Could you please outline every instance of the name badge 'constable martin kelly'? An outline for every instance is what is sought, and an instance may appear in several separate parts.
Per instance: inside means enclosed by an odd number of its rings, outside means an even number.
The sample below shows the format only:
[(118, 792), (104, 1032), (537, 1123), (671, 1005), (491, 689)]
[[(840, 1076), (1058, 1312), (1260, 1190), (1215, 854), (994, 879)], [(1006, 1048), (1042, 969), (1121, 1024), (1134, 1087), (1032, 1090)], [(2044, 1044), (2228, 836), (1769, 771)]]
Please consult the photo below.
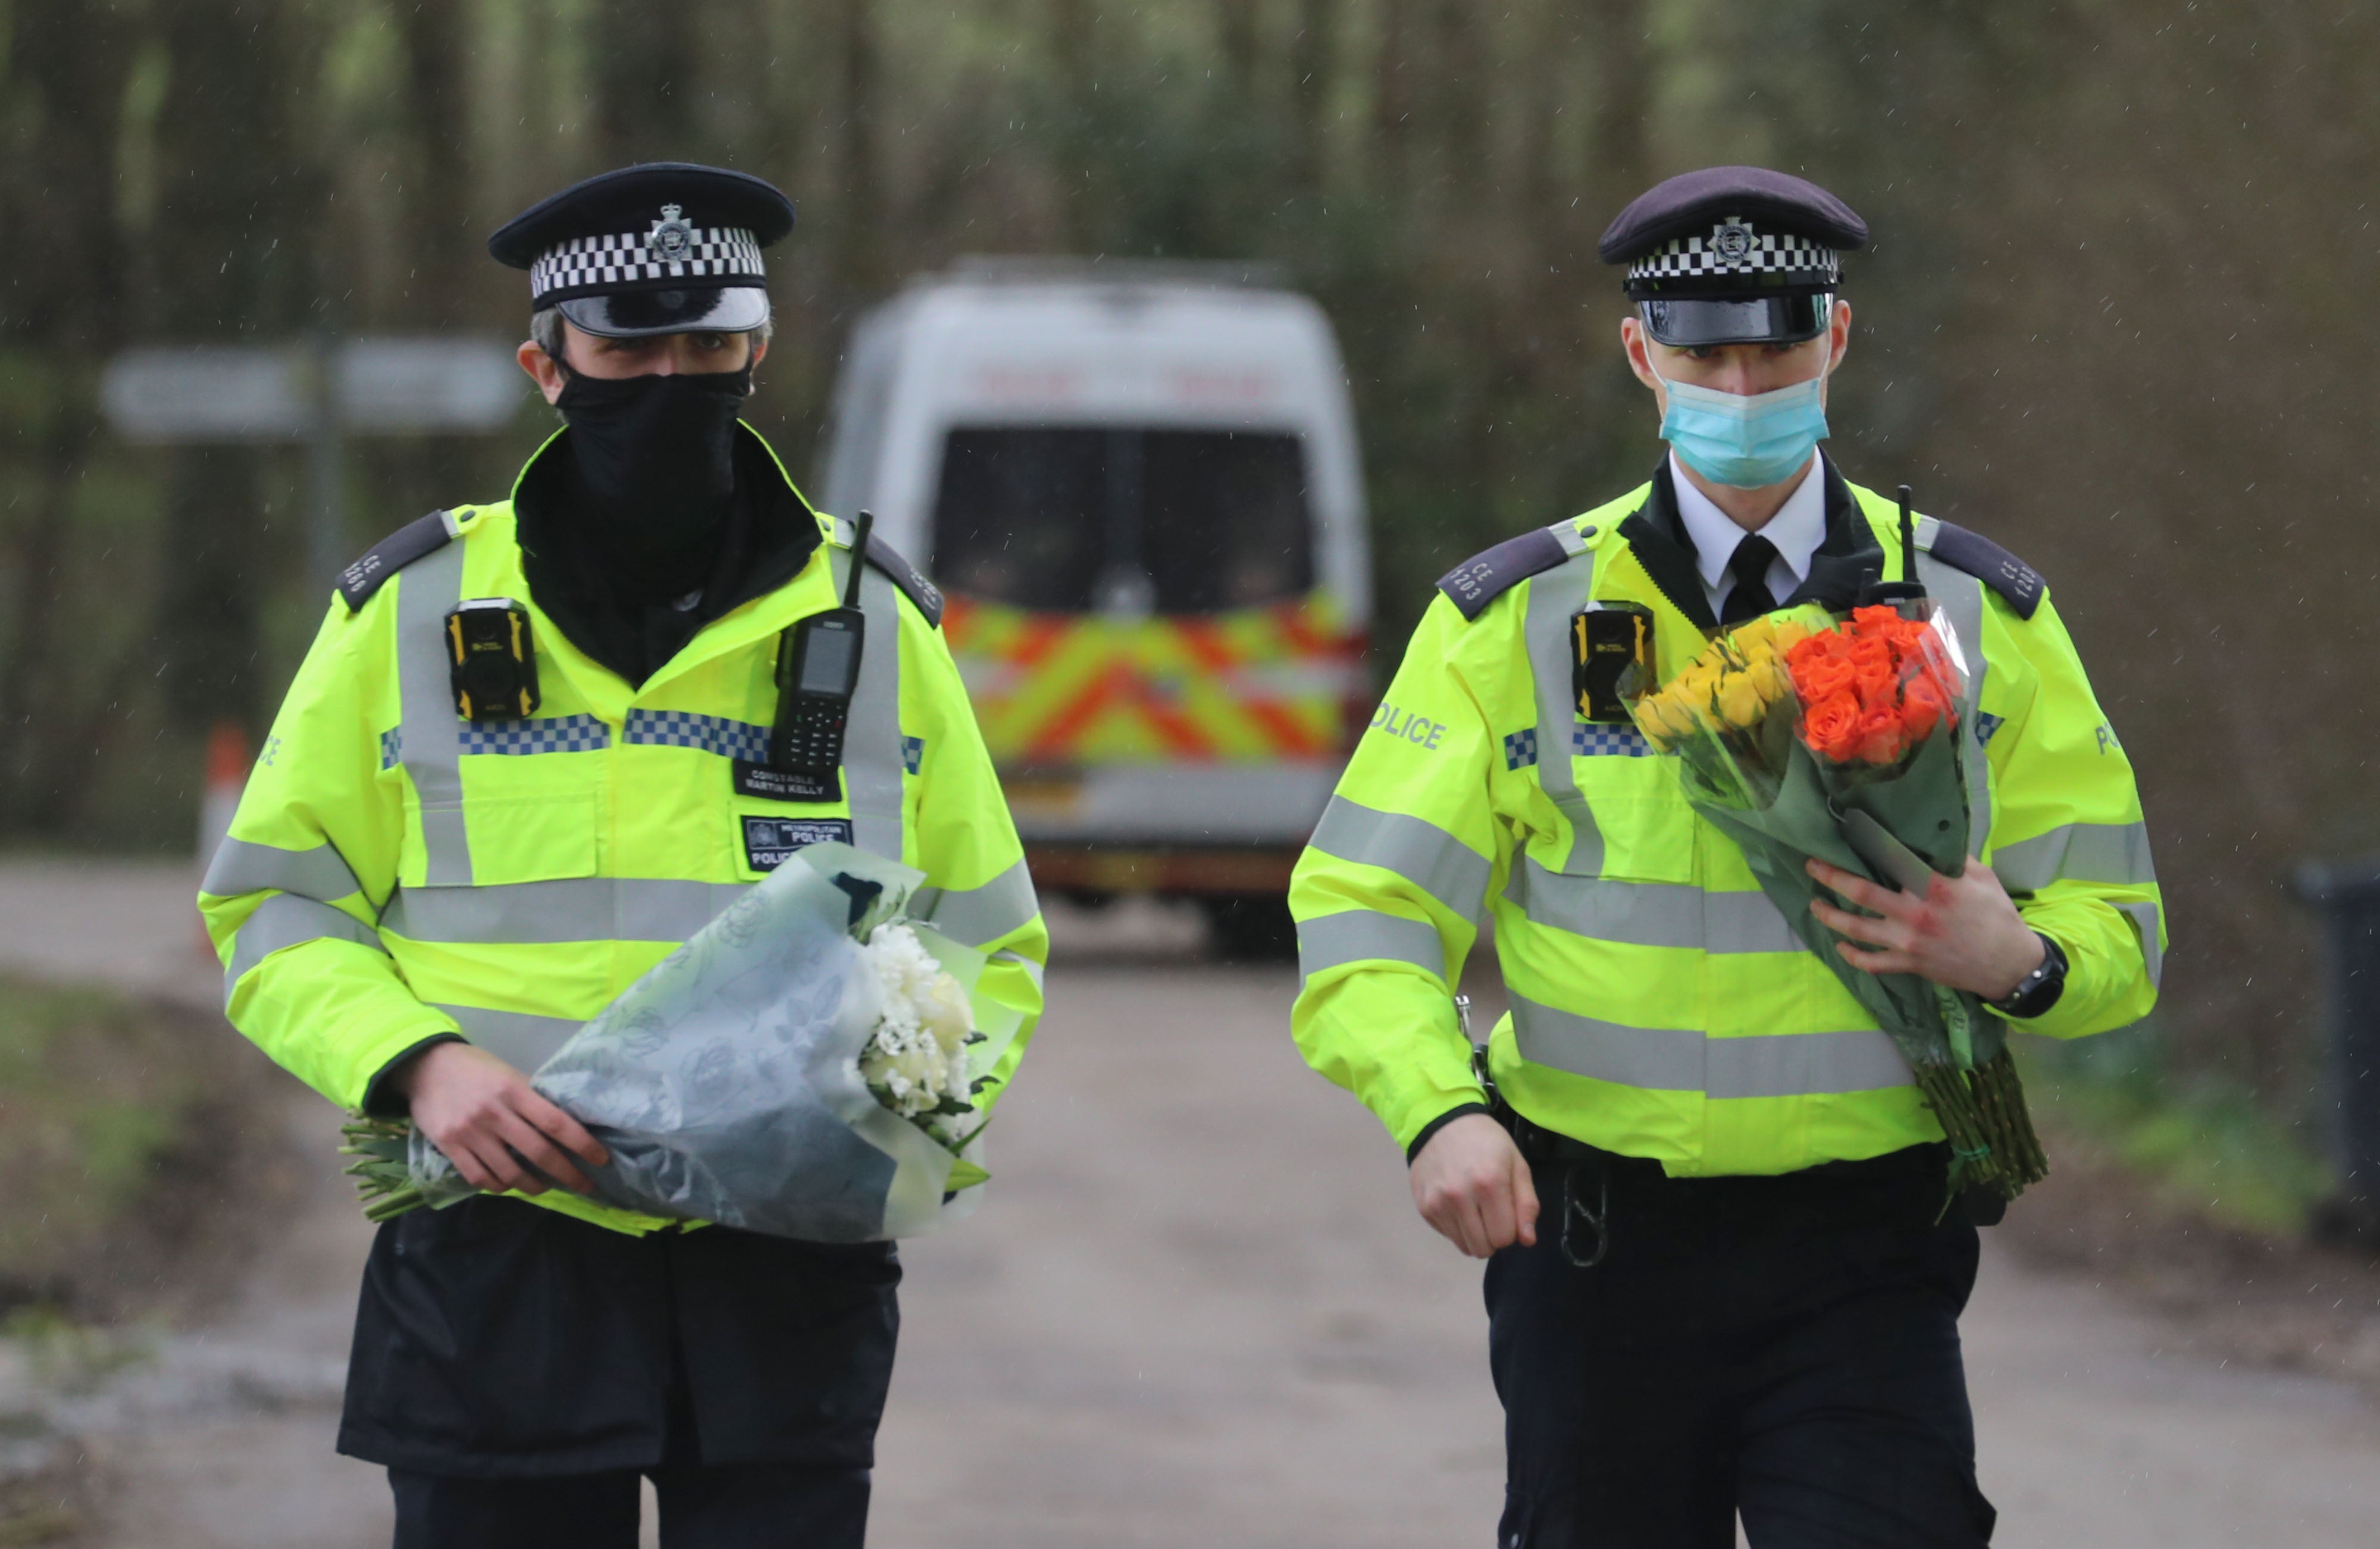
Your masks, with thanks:
[[(655, 163), (596, 176), (533, 207), (490, 239), (496, 259), (530, 272), (532, 335), (519, 359), (565, 424), (531, 457), (506, 499), (439, 512), (398, 531), (348, 570), (285, 700), (200, 897), (237, 1028), (334, 1104), (410, 1118), (484, 1194), (448, 1209), (408, 1213), (379, 1229), (360, 1298), (339, 1449), (389, 1468), (400, 1548), (635, 1543), (641, 1473), (652, 1476), (672, 1545), (860, 1544), (874, 1434), (892, 1374), (900, 1266), (890, 1244), (820, 1245), (623, 1214), (574, 1192), (602, 1149), (522, 1074), (803, 843), (837, 839), (925, 872), (921, 915), (991, 956), (981, 992), (1035, 1016), (1047, 938), (1015, 834), (939, 624), (942, 599), (896, 552), (812, 510), (739, 412), (766, 349), (771, 315), (760, 251), (792, 229), (794, 207), (769, 183), (727, 170)], [(841, 603), (855, 565), (866, 642), (846, 707), (839, 768), (808, 783), (766, 781), (781, 635)], [(523, 644), (517, 684), (460, 702), (444, 639), (450, 614), (491, 605), (509, 611)], [(1013, 1075), (1022, 1033), (978, 1101), (990, 1101)]]
[[(1977, 1267), (1975, 1220), (1947, 1200), (1949, 1149), (1895, 1046), (1767, 900), (1738, 846), (1688, 806), (1678, 774), (1612, 706), (1583, 715), (1573, 676), (1573, 616), (1615, 608), (1647, 619), (1663, 681), (1699, 653), (1709, 632), (1795, 602), (1850, 607), (1864, 577), (1905, 575), (1896, 504), (1848, 481), (1825, 453), (1827, 388), (1851, 336), (1839, 256), (1865, 245), (1866, 226), (1840, 200), (1796, 176), (1732, 166), (1671, 178), (1629, 205), (1602, 239), (1604, 260), (1628, 266), (1621, 348), (1658, 411), (1668, 452), (1647, 483), (1593, 511), (1492, 548), (1443, 580), (1386, 696), (1398, 714), (1443, 728), (1426, 741), (1374, 734), (1362, 743), (1293, 877), (1303, 976), (1293, 1028), (1309, 1062), (1367, 1103), (1408, 1153), (1413, 1196), (1428, 1223), (1487, 1265), (1492, 1371), (1507, 1416), (1508, 1485), (1500, 1546), (1726, 1549), (1739, 1518), (1752, 1545), (1968, 1546), (1987, 1543), (1995, 1514), (1978, 1490), (1957, 1324)], [(1978, 677), (1960, 718), (1976, 812), (1966, 870), (1916, 898), (1827, 869), (1817, 877), (1866, 914), (1817, 905), (1862, 966), (1971, 991), (2016, 1028), (2070, 1038), (2132, 1023), (2153, 1005), (2165, 934), (2135, 784), (2041, 576), (1985, 538), (1928, 517), (1914, 524), (1914, 574), (1952, 619)], [(1449, 992), (1488, 915), (1511, 1009), (1488, 1037), (1484, 1084)]]

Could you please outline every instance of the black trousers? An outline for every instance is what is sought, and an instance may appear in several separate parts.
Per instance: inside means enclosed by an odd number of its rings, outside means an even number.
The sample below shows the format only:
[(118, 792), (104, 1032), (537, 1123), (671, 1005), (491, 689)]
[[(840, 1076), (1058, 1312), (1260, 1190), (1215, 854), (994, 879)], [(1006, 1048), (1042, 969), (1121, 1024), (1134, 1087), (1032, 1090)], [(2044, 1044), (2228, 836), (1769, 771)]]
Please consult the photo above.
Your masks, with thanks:
[(1770, 1179), (1667, 1180), (1657, 1165), (1594, 1154), (1522, 1124), (1542, 1204), (1539, 1244), (1498, 1253), (1485, 1274), (1493, 1376), (1507, 1414), (1508, 1490), (1498, 1549), (1731, 1549), (1738, 1513), (1753, 1549), (1967, 1549), (1988, 1543), (1996, 1514), (1975, 1486), (1973, 1430), (1956, 1325), (1977, 1269), (1976, 1230), (1956, 1208), (1939, 1223), (1946, 1169), (1940, 1146)]
[[(639, 1532), (640, 1477), (635, 1470), (547, 1479), (469, 1479), (389, 1470), (397, 1510), (394, 1549), (636, 1549)], [(760, 1466), (660, 1468), (653, 1470), (663, 1549), (859, 1549), (864, 1541), (869, 1490), (868, 1470)]]
[(413, 1211), (381, 1227), (361, 1287), (339, 1450), (411, 1475), (492, 1480), (578, 1479), (691, 1465), (866, 1470), (889, 1386), (897, 1336), (899, 1262), (890, 1244), (808, 1244), (713, 1227), (631, 1237), (514, 1200), (480, 1196), (441, 1211)]

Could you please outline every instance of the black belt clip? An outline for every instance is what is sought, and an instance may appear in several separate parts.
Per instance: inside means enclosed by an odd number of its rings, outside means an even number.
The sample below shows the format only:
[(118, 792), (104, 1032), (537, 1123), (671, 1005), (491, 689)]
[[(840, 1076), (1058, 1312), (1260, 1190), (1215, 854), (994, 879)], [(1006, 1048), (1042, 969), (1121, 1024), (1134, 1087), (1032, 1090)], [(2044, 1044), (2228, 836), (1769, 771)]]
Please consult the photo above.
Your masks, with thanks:
[(459, 717), (476, 722), (527, 719), (540, 704), (529, 615), (524, 604), (507, 598), (466, 599), (444, 616), (444, 635), (450, 660), (450, 682)]
[[(1559, 1246), (1566, 1261), (1577, 1269), (1592, 1269), (1606, 1260), (1611, 1244), (1609, 1171), (1597, 1162), (1575, 1159), (1565, 1166), (1563, 1187), (1563, 1212)], [(1592, 1253), (1583, 1253), (1573, 1234), (1582, 1224), (1594, 1234)], [(1596, 1200), (1591, 1208), (1586, 1202), (1584, 1175), (1592, 1173)]]
[[(1576, 1269), (1592, 1269), (1605, 1261), (1611, 1246), (1609, 1157), (1591, 1147), (1545, 1130), (1512, 1113), (1508, 1123), (1524, 1157), (1534, 1164), (1560, 1165), (1562, 1169), (1562, 1202), (1558, 1243), (1565, 1260)], [(1582, 1227), (1592, 1235), (1592, 1251), (1583, 1247), (1577, 1233)]]

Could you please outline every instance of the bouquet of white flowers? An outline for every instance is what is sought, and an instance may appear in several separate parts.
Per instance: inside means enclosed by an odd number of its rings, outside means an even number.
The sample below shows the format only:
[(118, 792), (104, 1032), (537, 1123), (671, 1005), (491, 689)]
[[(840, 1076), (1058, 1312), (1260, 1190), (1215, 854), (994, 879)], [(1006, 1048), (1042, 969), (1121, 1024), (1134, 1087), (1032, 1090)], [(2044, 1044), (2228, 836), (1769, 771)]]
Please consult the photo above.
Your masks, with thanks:
[[(600, 1203), (652, 1216), (708, 1221), (809, 1240), (857, 1241), (918, 1235), (969, 1209), (986, 1178), (977, 1094), (1021, 1023), (1020, 1014), (974, 993), (986, 957), (904, 914), (923, 874), (843, 845), (822, 843), (799, 852), (575, 1034), (531, 1078), (535, 1089), (579, 1119), (610, 1153), (606, 1166), (588, 1168)], [(456, 1203), (474, 1192), (433, 1144), (402, 1120), (358, 1119), (346, 1129), (355, 1174), (372, 1219)]]

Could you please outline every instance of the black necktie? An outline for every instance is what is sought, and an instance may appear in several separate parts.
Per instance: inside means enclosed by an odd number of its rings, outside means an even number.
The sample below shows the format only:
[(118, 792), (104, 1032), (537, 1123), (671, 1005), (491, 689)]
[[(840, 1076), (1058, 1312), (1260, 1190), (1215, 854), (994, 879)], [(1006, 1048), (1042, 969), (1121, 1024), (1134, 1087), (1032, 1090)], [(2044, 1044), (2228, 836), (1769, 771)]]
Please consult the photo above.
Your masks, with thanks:
[(1749, 535), (1740, 542), (1728, 564), (1728, 571), (1736, 581), (1724, 599), (1719, 622), (1724, 628), (1775, 611), (1779, 604), (1767, 585), (1766, 575), (1779, 555), (1772, 543), (1758, 535)]

